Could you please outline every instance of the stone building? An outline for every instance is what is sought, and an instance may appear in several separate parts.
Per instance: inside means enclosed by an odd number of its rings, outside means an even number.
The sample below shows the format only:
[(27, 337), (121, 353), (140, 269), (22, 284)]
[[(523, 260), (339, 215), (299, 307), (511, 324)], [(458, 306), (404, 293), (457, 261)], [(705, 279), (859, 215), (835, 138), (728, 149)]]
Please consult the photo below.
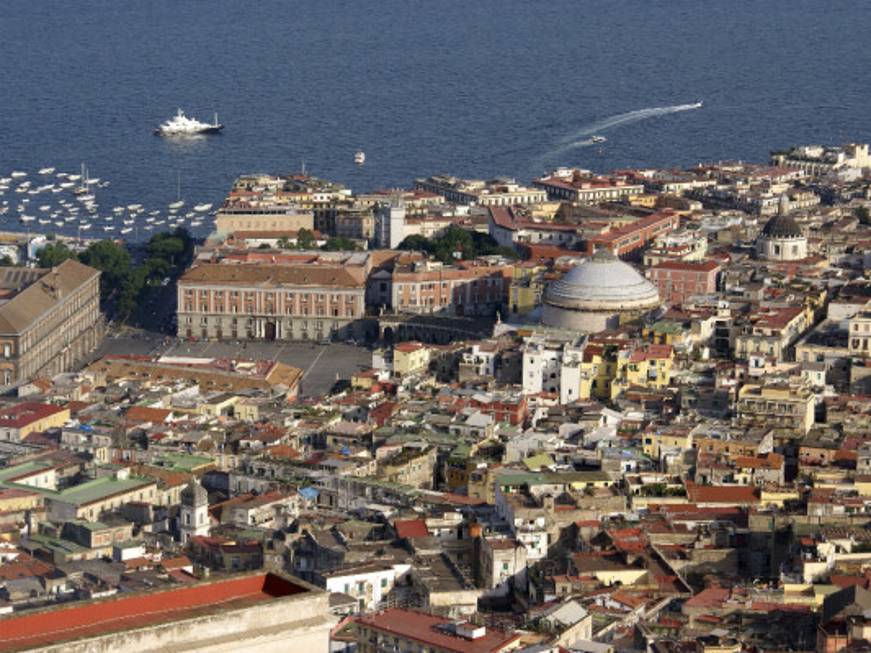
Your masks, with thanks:
[(298, 579), (276, 573), (255, 572), (247, 574), (141, 592), (127, 592), (106, 599), (58, 605), (50, 608), (6, 615), (0, 618), (0, 650), (27, 650), (48, 653), (82, 653), (96, 651), (127, 653), (158, 650), (232, 652), (273, 652), (295, 650), (323, 653), (329, 651), (330, 629), (337, 620), (329, 612), (329, 597), (327, 593)]
[(778, 215), (770, 219), (765, 225), (756, 243), (758, 256), (763, 259), (775, 261), (792, 261), (805, 259), (808, 254), (808, 246), (807, 239), (794, 219), (788, 215), (788, 200), (782, 199)]
[(71, 259), (52, 269), (0, 268), (0, 382), (4, 387), (40, 376), (52, 376), (71, 369), (97, 348), (103, 336), (104, 326), (99, 304), (100, 292), (100, 272)]
[(631, 265), (621, 261), (608, 249), (600, 249), (586, 261), (572, 269), (561, 279), (551, 284), (545, 293), (542, 315), (542, 322), (547, 326), (590, 333), (594, 333), (617, 327), (623, 322), (660, 307), (660, 298), (656, 287), (635, 270)]
[(363, 328), (358, 322), (365, 316), (365, 270), (358, 266), (290, 264), (236, 264), (207, 263), (194, 265), (178, 281), (178, 336), (222, 340), (320, 340), (326, 338), (359, 336)]

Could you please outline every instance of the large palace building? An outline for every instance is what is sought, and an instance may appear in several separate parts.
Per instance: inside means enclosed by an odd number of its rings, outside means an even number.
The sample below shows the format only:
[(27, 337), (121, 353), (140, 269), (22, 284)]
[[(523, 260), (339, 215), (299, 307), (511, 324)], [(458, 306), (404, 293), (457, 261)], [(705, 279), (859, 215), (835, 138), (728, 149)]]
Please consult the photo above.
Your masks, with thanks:
[(366, 267), (354, 260), (311, 262), (312, 256), (277, 255), (265, 260), (245, 260), (226, 258), (217, 262), (196, 263), (178, 281), (178, 336), (187, 338), (249, 340), (319, 340), (335, 337), (356, 337), (363, 328), (359, 323), (365, 314)]
[(0, 385), (7, 387), (24, 380), (61, 373), (84, 361), (87, 355), (96, 349), (102, 338), (104, 326), (99, 304), (100, 292), (100, 272), (75, 260), (67, 260), (55, 268), (43, 269), (12, 267), (0, 267)]

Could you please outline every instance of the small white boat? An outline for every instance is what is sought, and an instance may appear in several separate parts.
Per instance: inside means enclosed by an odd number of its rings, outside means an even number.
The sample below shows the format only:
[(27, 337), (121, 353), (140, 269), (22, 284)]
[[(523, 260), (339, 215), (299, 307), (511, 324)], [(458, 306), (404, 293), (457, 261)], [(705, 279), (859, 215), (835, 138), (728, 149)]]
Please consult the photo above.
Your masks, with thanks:
[(39, 205), (39, 210), (45, 212), (49, 211), (51, 208), (51, 206), (49, 205), (41, 205), (40, 207)]
[(76, 199), (81, 202), (90, 202), (94, 200), (95, 200), (95, 195), (88, 193), (84, 193), (86, 194), (81, 194), (77, 195)]
[(52, 167), (46, 167), (38, 170), (39, 175), (50, 175), (54, 173), (56, 168)]
[(56, 187), (52, 188), (51, 192), (56, 194), (59, 193), (63, 192), (64, 189), (59, 187)]
[(100, 183), (100, 178), (89, 178), (84, 182), (88, 185), (96, 185)]
[(361, 150), (356, 152), (354, 156), (354, 161), (357, 165), (361, 165), (365, 163), (366, 157), (365, 153)]
[(67, 189), (71, 188), (75, 186), (75, 182), (67, 181), (69, 182), (64, 182), (59, 185), (61, 189)]
[(79, 228), (81, 230), (86, 230), (90, 229), (92, 225), (89, 223), (86, 222), (81, 224), (80, 223)]
[(11, 172), (11, 177), (14, 178), (21, 178), (26, 177), (28, 173), (23, 171), (15, 171)]
[(107, 225), (103, 226), (103, 231), (108, 232), (116, 230), (114, 229), (116, 228), (112, 225)]
[(125, 227), (120, 230), (120, 233), (125, 234), (129, 233), (133, 230), (132, 227)]
[(207, 211), (212, 208), (212, 204), (210, 203), (203, 203), (205, 204), (200, 204), (196, 205), (193, 207), (195, 211)]
[(43, 192), (52, 190), (54, 188), (54, 184), (46, 184), (48, 185), (43, 185), (38, 187), (37, 189), (39, 192)]
[(66, 178), (68, 175), (68, 173), (64, 172), (58, 172), (55, 176), (58, 178)]
[(38, 218), (38, 223), (42, 225), (46, 225), (51, 224), (51, 220), (50, 219), (46, 219), (40, 218), (39, 220)]
[(140, 204), (131, 204), (126, 207), (128, 211), (137, 211), (142, 209), (142, 205)]
[(156, 218), (152, 217), (147, 217), (145, 220), (146, 223), (150, 223), (149, 224), (154, 222)]
[(114, 214), (122, 214), (125, 210), (125, 208), (120, 206), (117, 206), (112, 208)]
[(36, 219), (35, 216), (23, 214), (20, 217), (21, 222), (28, 223), (33, 221)]
[(131, 219), (126, 219), (121, 222), (126, 225), (130, 225), (135, 223), (135, 220)]
[(83, 177), (79, 174), (70, 174), (66, 176), (69, 180), (74, 182), (79, 180)]
[(169, 209), (179, 209), (184, 206), (185, 202), (183, 200), (179, 200), (168, 204)]
[(59, 228), (63, 228), (65, 225), (64, 221), (55, 221), (54, 224)]
[(200, 220), (194, 220), (189, 224), (193, 227), (197, 227), (202, 225), (204, 221)]

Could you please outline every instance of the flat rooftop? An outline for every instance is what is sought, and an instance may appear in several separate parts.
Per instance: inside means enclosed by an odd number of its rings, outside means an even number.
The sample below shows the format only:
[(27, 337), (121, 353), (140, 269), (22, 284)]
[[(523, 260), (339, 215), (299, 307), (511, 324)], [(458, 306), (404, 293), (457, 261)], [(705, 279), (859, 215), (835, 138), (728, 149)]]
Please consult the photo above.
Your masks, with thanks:
[(0, 618), (0, 651), (17, 651), (43, 646), (54, 645), (97, 636), (221, 613), (308, 592), (309, 588), (281, 575), (269, 573), (256, 573), (150, 592), (95, 601), (81, 602)]

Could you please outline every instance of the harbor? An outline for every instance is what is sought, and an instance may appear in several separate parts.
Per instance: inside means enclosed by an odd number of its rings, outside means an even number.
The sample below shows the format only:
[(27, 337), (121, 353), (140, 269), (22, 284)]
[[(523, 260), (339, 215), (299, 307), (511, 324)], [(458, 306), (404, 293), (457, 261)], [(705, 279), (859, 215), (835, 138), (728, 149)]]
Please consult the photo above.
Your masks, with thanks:
[(212, 229), (216, 212), (213, 202), (207, 198), (190, 201), (182, 196), (182, 183), (180, 173), (177, 178), (174, 198), (161, 205), (146, 205), (136, 198), (129, 198), (130, 202), (119, 202), (117, 197), (110, 197), (111, 179), (91, 176), (89, 168), (83, 163), (78, 172), (69, 172), (50, 167), (43, 167), (34, 171), (16, 170), (0, 173), (0, 230), (25, 234), (49, 234), (81, 240), (108, 238), (136, 242), (146, 240), (154, 233), (183, 227), (195, 235), (207, 235)]

